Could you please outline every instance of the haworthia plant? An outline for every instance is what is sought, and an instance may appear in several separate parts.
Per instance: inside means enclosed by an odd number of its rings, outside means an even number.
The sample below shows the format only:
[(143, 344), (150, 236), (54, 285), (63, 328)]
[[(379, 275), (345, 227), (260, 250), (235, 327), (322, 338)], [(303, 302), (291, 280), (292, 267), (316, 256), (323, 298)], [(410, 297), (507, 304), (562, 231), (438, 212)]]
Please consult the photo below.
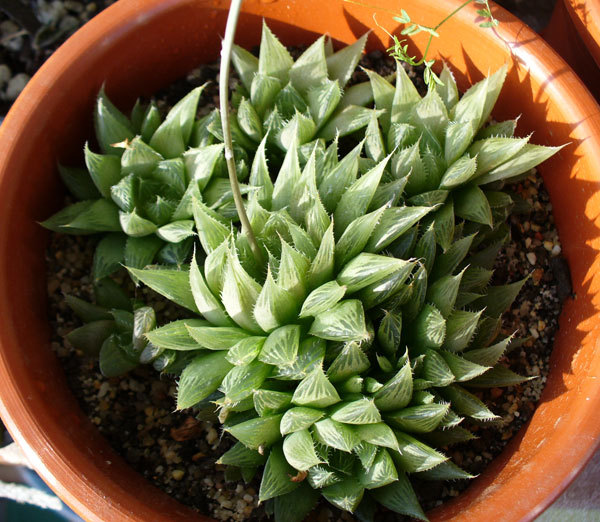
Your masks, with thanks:
[(232, 61), (241, 81), (234, 95), (234, 103), (236, 108), (235, 131), (240, 142), (256, 146), (265, 136), (268, 142), (286, 151), (295, 135), (300, 151), (308, 151), (313, 141), (317, 139), (320, 146), (326, 140), (352, 133), (367, 126), (372, 117), (377, 117), (381, 111), (364, 106), (372, 102), (373, 96), (368, 82), (346, 87), (354, 72), (365, 46), (368, 34), (364, 35), (353, 44), (334, 53), (330, 37), (323, 35), (313, 43), (295, 61), (264, 22), (260, 50), (258, 58), (239, 46), (234, 46)]
[[(480, 423), (498, 418), (471, 391), (480, 387), (513, 385), (525, 381), (499, 363), (511, 340), (500, 335), (501, 315), (511, 304), (524, 282), (490, 287), (494, 259), (509, 233), (505, 222), (514, 202), (501, 188), (557, 151), (513, 136), (514, 124), (485, 126), (505, 78), (504, 68), (475, 85), (460, 98), (448, 67), (440, 74), (441, 81), (422, 98), (400, 67), (393, 84), (371, 71), (368, 83), (344, 89), (357, 62), (365, 40), (334, 53), (326, 37), (317, 40), (295, 63), (265, 24), (259, 59), (236, 47), (234, 62), (241, 80), (234, 102), (238, 126), (232, 132), (238, 148), (249, 152), (246, 213), (265, 262), (252, 255), (247, 231), (234, 224), (222, 192), (217, 204), (205, 194), (214, 183), (224, 187), (217, 163), (190, 177), (188, 170), (199, 156), (220, 147), (218, 112), (196, 122), (174, 109), (179, 131), (153, 131), (146, 146), (167, 161), (183, 161), (188, 229), (197, 236), (196, 253), (177, 267), (149, 266), (113, 256), (111, 267), (126, 264), (132, 277), (198, 316), (155, 327), (152, 308), (122, 303), (85, 305), (71, 298), (71, 305), (88, 324), (71, 335), (73, 344), (99, 346), (103, 370), (111, 376), (140, 362), (179, 375), (177, 403), (178, 409), (216, 407), (221, 424), (239, 442), (219, 460), (249, 478), (264, 465), (259, 496), (281, 521), (302, 520), (320, 496), (341, 509), (368, 514), (375, 503), (416, 518), (426, 519), (410, 483), (411, 474), (430, 481), (472, 477), (449, 461), (439, 448), (474, 437), (460, 425), (466, 417)], [(115, 231), (101, 240), (119, 242), (123, 210), (109, 217), (105, 209), (115, 205), (111, 180), (100, 186), (78, 180), (75, 190), (84, 200), (51, 224), (81, 232), (92, 221), (97, 231)], [(129, 120), (103, 100), (99, 115), (109, 114), (108, 124), (98, 126), (98, 142), (122, 175), (132, 143), (144, 143), (143, 123), (150, 112), (137, 109)], [(158, 166), (142, 163), (125, 173), (141, 182), (154, 179)], [(350, 129), (345, 156), (338, 158), (338, 138)], [(269, 169), (273, 143), (286, 153)], [(93, 189), (105, 196), (90, 203)], [(123, 155), (116, 144), (127, 139)]]
[[(207, 117), (196, 119), (198, 101), (205, 86), (193, 90), (175, 105), (163, 120), (154, 102), (144, 107), (138, 100), (128, 118), (115, 107), (102, 89), (97, 98), (95, 117), (96, 136), (101, 152), (96, 154), (86, 143), (84, 153), (87, 170), (61, 167), (61, 175), (72, 194), (81, 201), (67, 207), (42, 223), (46, 228), (63, 233), (82, 234), (104, 233), (95, 252), (93, 275), (97, 280), (110, 275), (124, 264), (141, 268), (155, 261), (167, 264), (180, 264), (188, 260), (192, 249), (195, 224), (191, 203), (195, 198), (209, 209), (210, 217), (228, 227), (236, 215), (223, 157), (223, 144), (205, 129)], [(248, 176), (248, 158), (240, 148), (238, 168), (241, 178)]]

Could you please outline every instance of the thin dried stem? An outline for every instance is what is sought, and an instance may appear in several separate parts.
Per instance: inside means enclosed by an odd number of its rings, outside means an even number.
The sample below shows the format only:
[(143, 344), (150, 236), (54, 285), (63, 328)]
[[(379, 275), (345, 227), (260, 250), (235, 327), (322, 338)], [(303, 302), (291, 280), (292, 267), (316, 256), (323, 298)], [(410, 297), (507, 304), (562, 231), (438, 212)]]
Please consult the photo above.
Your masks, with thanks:
[(251, 249), (258, 263), (263, 265), (263, 257), (245, 210), (237, 177), (230, 124), (229, 103), (229, 78), (232, 49), (241, 6), (243, 0), (232, 0), (228, 16), (224, 38), (222, 44), (220, 70), (219, 95), (222, 127), (225, 147), (224, 152), (231, 186), (237, 211), (242, 225), (242, 229), (246, 232)]

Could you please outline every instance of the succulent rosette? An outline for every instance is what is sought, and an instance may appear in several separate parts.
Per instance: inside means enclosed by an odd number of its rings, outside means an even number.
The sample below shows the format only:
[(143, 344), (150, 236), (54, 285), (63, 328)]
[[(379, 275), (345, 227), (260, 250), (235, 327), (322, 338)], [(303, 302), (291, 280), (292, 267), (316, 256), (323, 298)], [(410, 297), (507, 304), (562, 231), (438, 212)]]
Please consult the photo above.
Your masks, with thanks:
[[(250, 150), (246, 212), (261, 255), (252, 252), (250, 231), (240, 228), (187, 176), (180, 202), (186, 200), (186, 229), (199, 239), (189, 265), (180, 260), (178, 266), (149, 266), (126, 262), (131, 276), (195, 315), (157, 327), (153, 308), (127, 303), (70, 304), (95, 332), (109, 325), (94, 341), (105, 374), (121, 374), (139, 363), (152, 363), (157, 370), (179, 375), (177, 408), (216, 409), (224, 430), (239, 441), (219, 459), (248, 480), (264, 465), (259, 496), (280, 521), (302, 520), (320, 496), (341, 509), (371, 517), (377, 504), (413, 517), (426, 519), (411, 485), (411, 475), (427, 480), (465, 479), (472, 476), (451, 462), (439, 449), (474, 437), (461, 423), (493, 421), (498, 417), (475, 396), (473, 388), (513, 385), (525, 381), (500, 362), (513, 337), (501, 335), (501, 319), (525, 281), (491, 287), (495, 258), (508, 233), (505, 222), (515, 200), (502, 190), (504, 182), (516, 179), (558, 150), (513, 137), (515, 121), (485, 126), (505, 78), (504, 68), (473, 86), (460, 98), (450, 71), (444, 67), (439, 84), (422, 98), (400, 66), (393, 85), (372, 71), (368, 82), (343, 90), (362, 52), (364, 40), (335, 53), (323, 36), (294, 61), (265, 25), (259, 59), (236, 47), (234, 62), (242, 82), (236, 93), (234, 136), (239, 149)], [(196, 122), (178, 115), (179, 129), (190, 129), (192, 147), (221, 147), (217, 111)], [(185, 161), (189, 153), (184, 140), (158, 162)], [(192, 179), (224, 180), (205, 164)], [(122, 165), (136, 138), (126, 137), (124, 153), (111, 155)], [(338, 138), (346, 134), (343, 157), (339, 157)], [(153, 148), (159, 126), (144, 147)], [(190, 115), (178, 105), (170, 112)], [(103, 145), (115, 148), (112, 135)], [(375, 110), (360, 106), (374, 100)]]
[(269, 144), (274, 144), (273, 155), (279, 150), (286, 151), (294, 139), (297, 143), (301, 160), (305, 161), (312, 149), (314, 140), (322, 149), (325, 142), (340, 136), (351, 134), (367, 126), (372, 117), (376, 117), (383, 111), (365, 107), (374, 100), (369, 81), (347, 86), (361, 57), (368, 35), (364, 35), (353, 44), (334, 52), (331, 39), (324, 35), (314, 42), (295, 60), (264, 22), (258, 59), (244, 48), (234, 45), (232, 60), (240, 80), (233, 97), (233, 103), (236, 110), (232, 122), (234, 141), (250, 149), (255, 149), (258, 143), (266, 136)]
[(206, 257), (201, 264), (194, 257), (189, 270), (129, 269), (135, 278), (204, 318), (175, 321), (145, 334), (159, 367), (185, 359), (178, 386), (178, 409), (217, 406), (225, 430), (239, 442), (220, 459), (247, 479), (265, 464), (259, 496), (262, 501), (274, 499), (273, 508), (277, 520), (301, 520), (321, 495), (339, 508), (353, 512), (379, 503), (399, 513), (425, 518), (407, 477), (412, 473), (429, 480), (467, 478), (471, 475), (449, 461), (438, 448), (474, 437), (459, 424), (467, 417), (479, 422), (498, 419), (469, 389), (517, 384), (526, 380), (499, 363), (511, 339), (499, 337), (502, 312), (509, 307), (524, 282), (489, 287), (498, 244), (485, 238), (476, 254), (471, 251), (477, 233), (463, 234), (464, 221), (454, 226), (452, 243), (444, 250), (436, 243), (435, 222), (421, 223), (441, 205), (407, 206), (403, 198), (410, 176), (395, 177), (389, 154), (361, 175), (360, 156), (366, 140), (340, 160), (319, 151), (317, 144), (302, 169), (294, 139), (273, 184), (268, 175), (263, 147), (259, 148), (252, 166), (253, 179), (263, 181), (249, 197), (248, 216), (266, 262), (259, 264), (251, 254), (246, 233), (230, 228), (202, 203), (194, 201), (196, 228)]
[[(102, 153), (93, 152), (87, 143), (84, 149), (86, 169), (60, 167), (61, 176), (72, 194), (80, 201), (63, 209), (43, 223), (45, 227), (61, 233), (80, 234), (102, 233), (103, 237), (98, 244), (94, 260), (93, 275), (98, 280), (110, 275), (123, 265), (143, 267), (155, 261), (175, 265), (189, 260), (194, 236), (191, 202), (195, 197), (231, 221), (237, 217), (223, 156), (223, 145), (207, 129), (205, 124), (209, 116), (196, 119), (198, 104), (204, 85), (193, 90), (175, 105), (163, 120), (154, 102), (144, 107), (138, 100), (128, 118), (113, 105), (102, 89), (97, 99), (94, 119), (97, 140)], [(235, 151), (238, 156), (238, 171), (242, 179), (248, 175), (247, 158), (242, 148)]]

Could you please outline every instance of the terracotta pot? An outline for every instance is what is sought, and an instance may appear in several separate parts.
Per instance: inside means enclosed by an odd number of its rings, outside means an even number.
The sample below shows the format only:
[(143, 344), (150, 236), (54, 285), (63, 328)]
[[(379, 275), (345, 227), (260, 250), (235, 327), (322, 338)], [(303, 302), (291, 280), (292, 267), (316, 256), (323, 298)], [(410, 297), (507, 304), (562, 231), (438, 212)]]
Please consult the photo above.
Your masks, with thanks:
[(541, 34), (544, 38), (577, 73), (595, 97), (600, 101), (600, 3), (595, 0), (558, 0), (549, 24)]
[[(197, 520), (201, 519), (148, 484), (119, 458), (80, 410), (68, 389), (61, 369), (49, 345), (44, 262), (47, 233), (35, 223), (60, 207), (63, 192), (55, 169), (56, 161), (73, 162), (80, 158), (82, 143), (90, 135), (93, 99), (105, 79), (110, 96), (127, 108), (139, 94), (149, 95), (199, 63), (216, 60), (226, 17), (227, 2), (191, 0), (121, 0), (91, 21), (49, 59), (27, 86), (0, 128), (0, 192), (3, 198), (0, 216), (0, 412), (7, 427), (47, 483), (85, 519), (97, 521), (128, 521)], [(468, 6), (443, 27), (433, 50), (454, 66), (461, 89), (508, 61), (511, 70), (494, 114), (498, 118), (511, 118), (522, 113), (518, 131), (523, 135), (535, 130), (534, 142), (544, 144), (572, 143), (540, 169), (551, 195), (556, 222), (571, 269), (576, 299), (566, 301), (551, 361), (551, 372), (540, 404), (531, 421), (466, 492), (452, 502), (430, 514), (434, 520), (531, 520), (549, 505), (576, 475), (598, 445), (600, 430), (600, 316), (597, 309), (600, 299), (600, 231), (596, 221), (600, 213), (600, 109), (571, 69), (533, 32), (501, 8), (494, 8), (501, 23), (496, 31), (478, 28), (474, 6)], [(338, 41), (351, 42), (373, 24), (371, 10), (336, 1), (273, 2), (246, 1), (237, 42), (250, 47), (258, 43), (263, 15), (286, 45), (311, 42), (317, 33), (328, 32)], [(418, 22), (433, 25), (459, 4), (458, 0), (404, 0), (403, 6)], [(389, 39), (377, 28), (368, 40), (370, 48), (386, 47)], [(397, 29), (390, 16), (381, 13), (377, 20), (391, 30)], [(395, 10), (396, 0), (378, 0), (382, 6)], [(418, 37), (414, 43), (422, 50), (426, 41)]]

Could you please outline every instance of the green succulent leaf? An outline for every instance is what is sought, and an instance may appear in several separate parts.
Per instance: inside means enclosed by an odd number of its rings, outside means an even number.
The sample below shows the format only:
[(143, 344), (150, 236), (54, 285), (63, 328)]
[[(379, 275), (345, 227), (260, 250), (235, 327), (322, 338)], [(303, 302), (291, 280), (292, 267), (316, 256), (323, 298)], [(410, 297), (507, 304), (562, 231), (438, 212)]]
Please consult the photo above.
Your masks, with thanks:
[(261, 290), (261, 286), (250, 276), (242, 266), (235, 250), (230, 250), (228, 254), (223, 281), (223, 288), (221, 296), (221, 300), (228, 314), (235, 323), (253, 333), (262, 333), (261, 329), (256, 322), (253, 314), (253, 310)]
[(275, 519), (279, 522), (301, 522), (316, 506), (320, 493), (305, 483), (301, 483), (299, 487), (293, 491), (284, 495), (277, 496), (274, 500), (274, 509)]
[(304, 407), (294, 407), (287, 410), (283, 416), (280, 426), (281, 434), (284, 435), (306, 429), (322, 418), (326, 414), (321, 410)]
[(71, 295), (65, 295), (65, 301), (66, 303), (76, 315), (86, 323), (103, 320), (112, 319), (111, 313), (105, 308), (101, 306), (93, 304)]
[(339, 341), (361, 341), (370, 337), (366, 327), (364, 312), (361, 301), (355, 300), (343, 300), (329, 310), (318, 315), (313, 322), (309, 330), (309, 334), (328, 340)]
[(182, 371), (178, 386), (177, 409), (181, 410), (191, 407), (209, 396), (218, 389), (226, 374), (230, 371), (233, 366), (226, 360), (226, 352), (220, 351), (196, 356)]
[(402, 315), (398, 312), (391, 312), (385, 311), (384, 316), (377, 331), (377, 339), (381, 347), (385, 350), (387, 354), (391, 356), (395, 355), (401, 343), (402, 323)]
[(406, 268), (411, 262), (400, 259), (379, 255), (367, 253), (361, 253), (344, 266), (338, 275), (337, 282), (341, 285), (346, 286), (346, 290), (347, 294), (351, 294), (381, 280), (395, 272)]
[(250, 197), (252, 198), (256, 198), (261, 205), (267, 208), (271, 206), (271, 200), (273, 192), (273, 183), (270, 178), (267, 163), (265, 149), (268, 136), (265, 136), (260, 143), (254, 157), (251, 168), (249, 182), (251, 186), (259, 187), (261, 188)]
[(384, 487), (372, 490), (371, 493), (377, 502), (394, 512), (416, 518), (424, 521), (428, 520), (420, 505), (408, 478), (402, 471), (398, 471), (398, 480)]
[(299, 487), (299, 483), (291, 481), (291, 478), (296, 475), (296, 471), (290, 465), (287, 461), (281, 447), (278, 445), (271, 449), (263, 474), (259, 494), (259, 501), (263, 501), (289, 493)]
[(226, 357), (229, 362), (237, 366), (248, 364), (254, 360), (259, 354), (266, 339), (263, 337), (255, 337), (253, 336), (242, 339), (232, 346), (228, 351)]
[(401, 409), (406, 406), (410, 402), (413, 392), (413, 381), (411, 367), (407, 361), (394, 376), (389, 380), (374, 394), (375, 404), (380, 411), (384, 412)]
[[(95, 356), (99, 354), (106, 340), (113, 334), (116, 329), (115, 322), (109, 318), (96, 319), (72, 331), (65, 337), (73, 347), (88, 355)], [(70, 304), (74, 301), (71, 300)]]
[(451, 274), (465, 257), (470, 249), (475, 235), (470, 235), (453, 242), (451, 246), (444, 252), (436, 257), (435, 263), (430, 275), (431, 279), (435, 280), (447, 274)]
[(133, 317), (133, 348), (134, 352), (141, 352), (148, 342), (145, 334), (156, 327), (156, 315), (154, 309), (148, 306), (142, 306), (134, 310)]
[(425, 356), (423, 364), (423, 376), (429, 383), (437, 387), (441, 387), (446, 386), (455, 381), (455, 377), (450, 367), (445, 360), (437, 350), (429, 349), (425, 351)]
[(232, 62), (244, 86), (248, 90), (250, 90), (253, 78), (258, 69), (258, 59), (253, 54), (239, 46), (234, 44), (232, 51)]
[(491, 346), (467, 351), (462, 354), (464, 358), (474, 363), (484, 366), (494, 366), (500, 359), (505, 352), (513, 337), (512, 336), (506, 338), (499, 342)]
[(396, 468), (392, 459), (388, 451), (382, 448), (378, 452), (372, 464), (359, 471), (358, 479), (363, 486), (367, 489), (379, 488), (390, 484), (398, 479)]
[(324, 42), (325, 44), (325, 36), (323, 35), (307, 48), (291, 67), (289, 73), (291, 82), (295, 88), (304, 93), (314, 87), (318, 87), (326, 83), (328, 74)]
[(477, 162), (476, 177), (488, 172), (514, 157), (525, 147), (528, 142), (530, 137), (523, 138), (501, 137), (494, 137), (476, 141), (469, 148), (469, 155), (473, 156), (477, 156)]
[(502, 180), (509, 180), (526, 172), (549, 158), (562, 149), (562, 146), (558, 147), (549, 147), (538, 145), (526, 144), (514, 157), (477, 178), (476, 182), (480, 185)]
[(381, 422), (381, 416), (373, 400), (364, 397), (361, 399), (347, 403), (343, 403), (337, 407), (330, 418), (334, 421), (341, 422), (347, 424), (356, 424), (360, 425), (369, 424), (373, 424)]
[(100, 371), (106, 378), (114, 377), (122, 375), (138, 366), (138, 362), (127, 354), (120, 344), (118, 338), (115, 334), (111, 334), (103, 343), (99, 353), (99, 365)]
[(351, 45), (345, 47), (327, 57), (327, 63), (328, 75), (331, 80), (337, 80), (341, 88), (345, 87), (352, 75), (359, 61), (366, 44), (369, 34), (368, 32), (364, 34)]
[(379, 184), (385, 168), (389, 160), (389, 155), (368, 172), (362, 176), (343, 192), (335, 210), (334, 217), (336, 225), (336, 231), (342, 232), (357, 218), (365, 214)]
[(482, 312), (475, 312), (456, 310), (446, 319), (446, 336), (443, 344), (443, 348), (451, 352), (461, 352), (468, 346), (474, 335)]
[(326, 231), (320, 244), (316, 255), (310, 265), (307, 276), (307, 283), (312, 287), (319, 287), (332, 279), (334, 274), (335, 258), (334, 259), (335, 251), (334, 226), (333, 220)]
[(188, 327), (198, 327), (206, 325), (206, 321), (198, 319), (184, 319), (171, 322), (165, 325), (146, 332), (145, 336), (148, 341), (159, 348), (180, 351), (186, 351), (197, 350), (202, 347), (190, 336)]
[(319, 489), (341, 482), (342, 478), (340, 474), (328, 466), (321, 465), (310, 468), (308, 475), (308, 481), (312, 488)]
[(291, 405), (292, 393), (266, 389), (259, 389), (254, 391), (253, 397), (254, 407), (257, 412), (261, 417), (278, 413), (286, 409)]
[(336, 245), (335, 250), (336, 265), (338, 268), (345, 265), (362, 252), (372, 233), (386, 209), (386, 204), (380, 208), (368, 214), (359, 217), (353, 220), (344, 231)]
[(194, 89), (177, 103), (169, 112), (164, 121), (153, 134), (149, 144), (152, 148), (166, 158), (175, 158), (183, 154), (190, 139), (196, 114), (199, 98), (206, 84)]
[(288, 463), (298, 470), (301, 471), (307, 470), (313, 466), (324, 463), (317, 455), (314, 448), (314, 442), (308, 428), (288, 434), (284, 439), (283, 446), (284, 454)]
[(139, 269), (127, 267), (130, 274), (154, 290), (168, 299), (198, 314), (198, 312), (189, 283), (189, 272), (186, 270), (181, 270), (162, 268), (156, 268), (152, 267), (144, 269)]
[(101, 195), (98, 190), (86, 169), (67, 167), (59, 164), (58, 169), (61, 179), (70, 192), (76, 199), (81, 201), (86, 200), (98, 199)]
[(294, 139), (288, 148), (274, 185), (272, 196), (272, 210), (278, 210), (290, 205), (293, 192), (300, 180), (301, 176), (301, 172), (298, 158), (297, 147), (297, 143)]
[[(141, 269), (145, 268), (153, 262), (159, 251), (164, 245), (164, 241), (153, 235), (140, 238), (128, 237), (126, 241), (124, 255), (124, 265), (129, 267)], [(138, 279), (130, 272), (131, 277), (137, 285)]]
[[(241, 442), (247, 447), (251, 449), (258, 449), (261, 447), (267, 447), (271, 446), (278, 441), (281, 437), (279, 428), (282, 414), (254, 418), (226, 428), (224, 429)], [(266, 474), (266, 468), (263, 477), (263, 482)]]
[(355, 105), (347, 105), (334, 113), (318, 133), (318, 137), (328, 141), (332, 140), (337, 136), (343, 137), (367, 126), (371, 120), (372, 116), (379, 117), (382, 113), (379, 111), (362, 107)]
[(416, 476), (424, 480), (439, 481), (469, 479), (475, 478), (475, 476), (463, 470), (451, 461), (446, 461), (429, 470), (417, 473)]
[(284, 380), (302, 380), (308, 375), (316, 369), (321, 367), (324, 359), (326, 344), (324, 340), (312, 336), (308, 336), (300, 342), (297, 358), (291, 365), (283, 366), (276, 368), (273, 377)]
[(158, 228), (156, 224), (149, 220), (144, 218), (139, 215), (137, 209), (134, 208), (131, 212), (118, 211), (120, 226), (127, 235), (133, 237), (142, 237), (147, 236), (156, 232)]
[(241, 328), (233, 327), (218, 327), (210, 325), (199, 325), (201, 326), (188, 325), (188, 333), (195, 339), (198, 344), (204, 348), (211, 350), (228, 350), (239, 342), (251, 336), (250, 334)]
[(364, 492), (364, 488), (355, 478), (345, 478), (340, 482), (326, 487), (321, 491), (325, 499), (335, 506), (343, 510), (352, 512), (356, 510), (362, 499)]
[(474, 305), (480, 308), (485, 308), (486, 315), (492, 317), (498, 317), (509, 308), (525, 283), (528, 279), (528, 276), (524, 279), (511, 284), (489, 287), (485, 296), (474, 302)]
[(398, 450), (398, 444), (395, 436), (393, 430), (389, 427), (387, 423), (379, 422), (381, 423), (357, 425), (355, 428), (357, 433), (361, 440), (371, 445), (385, 447), (396, 450)]
[(125, 142), (123, 154), (121, 158), (121, 176), (132, 174), (141, 177), (147, 177), (151, 175), (157, 166), (164, 158), (157, 152), (149, 146), (137, 135), (131, 142)]
[(263, 20), (260, 50), (258, 64), (258, 73), (272, 76), (278, 78), (284, 85), (288, 81), (290, 70), (294, 63), (292, 58), (286, 48), (271, 31)]
[(434, 207), (394, 207), (385, 210), (379, 222), (375, 228), (369, 240), (365, 249), (370, 252), (379, 252), (406, 232), (422, 218), (434, 209)]
[(403, 122), (407, 122), (411, 112), (412, 107), (422, 99), (412, 81), (400, 63), (398, 61), (396, 69), (396, 74), (395, 91), (391, 114), (392, 123)]
[(465, 415), (481, 421), (486, 421), (498, 419), (498, 416), (494, 414), (476, 397), (457, 384), (452, 384), (439, 390), (444, 397), (451, 402), (453, 410), (462, 415)]
[(410, 473), (428, 470), (449, 459), (439, 452), (416, 439), (408, 434), (396, 431), (395, 434), (399, 444), (400, 452), (392, 452), (393, 459), (402, 469)]
[(439, 77), (442, 83), (441, 84), (436, 82), (435, 87), (436, 91), (443, 101), (448, 110), (452, 109), (458, 101), (459, 97), (457, 85), (453, 74), (445, 61), (444, 61), (442, 70)]
[(119, 182), (124, 175), (121, 172), (121, 162), (119, 157), (111, 154), (98, 154), (91, 152), (86, 141), (84, 148), (85, 163), (91, 178), (101, 195), (106, 198), (111, 198), (111, 187)]
[(368, 358), (360, 347), (358, 343), (353, 341), (346, 343), (343, 349), (332, 362), (327, 371), (327, 376), (331, 382), (335, 383), (346, 380), (354, 375), (359, 374), (367, 370), (370, 365)]
[(454, 195), (454, 207), (456, 215), (464, 219), (492, 227), (492, 210), (484, 193), (477, 185), (471, 184), (456, 191)]
[(270, 374), (272, 370), (271, 366), (255, 360), (246, 365), (234, 366), (223, 379), (220, 389), (225, 395), (226, 400), (235, 403), (253, 395), (254, 391), (259, 389)]
[(324, 312), (330, 309), (344, 297), (346, 290), (345, 286), (341, 286), (335, 281), (330, 281), (312, 291), (303, 303), (299, 318), (314, 316), (315, 317)]
[(446, 321), (440, 311), (434, 306), (429, 304), (425, 304), (413, 323), (411, 325), (411, 331), (414, 344), (421, 347), (428, 348), (438, 348), (442, 346), (446, 335)]
[(134, 135), (131, 124), (125, 115), (117, 109), (115, 105), (108, 99), (103, 86), (98, 95), (94, 115), (94, 122), (97, 140), (100, 146), (105, 153), (119, 155), (119, 151), (111, 145), (124, 141), (132, 139)]
[(336, 403), (341, 400), (335, 388), (327, 378), (322, 368), (319, 366), (313, 370), (299, 383), (294, 391), (292, 401), (295, 405), (317, 408), (324, 408)]
[(513, 120), (508, 120), (496, 123), (491, 124), (481, 129), (478, 133), (475, 138), (477, 140), (481, 140), (489, 138), (498, 137), (513, 137), (517, 124), (519, 117)]
[(299, 347), (300, 339), (300, 326), (296, 325), (287, 325), (278, 328), (271, 333), (267, 338), (259, 355), (259, 360), (268, 364), (278, 366), (292, 364), (296, 359)]
[(537, 376), (526, 377), (519, 375), (502, 365), (497, 365), (481, 375), (480, 375), (465, 383), (466, 386), (480, 388), (514, 386), (530, 380), (538, 378)]
[(250, 467), (263, 465), (266, 460), (266, 456), (262, 455), (257, 451), (248, 448), (238, 441), (236, 444), (222, 455), (217, 462), (218, 464), (245, 467)]
[(442, 428), (421, 436), (427, 443), (438, 448), (442, 448), (450, 445), (464, 442), (468, 442), (477, 438), (477, 437), (467, 430), (459, 426), (455, 426), (448, 428)]
[(411, 406), (395, 412), (386, 413), (385, 419), (394, 427), (404, 432), (415, 433), (427, 433), (436, 429), (448, 412), (450, 405), (442, 403), (442, 404), (433, 403), (423, 405)]
[(364, 142), (362, 141), (340, 160), (331, 171), (325, 173), (320, 181), (318, 188), (321, 199), (327, 210), (331, 212), (335, 209), (344, 191), (356, 181), (359, 167), (359, 157), (361, 153)]
[(315, 422), (314, 429), (316, 440), (330, 447), (349, 453), (361, 442), (354, 428), (328, 418)]
[(107, 235), (101, 239), (96, 248), (93, 261), (92, 272), (95, 280), (101, 279), (110, 275), (119, 269), (124, 261), (125, 253), (126, 236), (123, 234), (113, 233)]

